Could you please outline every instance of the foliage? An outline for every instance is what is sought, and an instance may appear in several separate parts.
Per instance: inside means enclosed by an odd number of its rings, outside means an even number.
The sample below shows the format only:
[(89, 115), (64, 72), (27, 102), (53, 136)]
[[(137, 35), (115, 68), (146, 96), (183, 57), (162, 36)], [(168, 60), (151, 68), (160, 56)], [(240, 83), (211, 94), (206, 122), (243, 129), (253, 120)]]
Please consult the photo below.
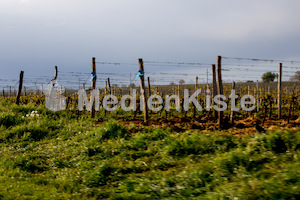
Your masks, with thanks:
[(274, 81), (276, 77), (276, 74), (271, 72), (267, 72), (263, 74), (262, 77), (263, 82), (265, 82), (269, 83)]
[[(17, 106), (3, 100), (0, 104), (0, 114), (2, 122), (0, 137), (0, 199), (300, 199), (300, 131), (296, 129), (287, 129), (280, 131), (268, 131), (263, 134), (254, 134), (239, 138), (226, 132), (212, 132), (205, 130), (190, 130), (178, 133), (169, 128), (161, 128), (149, 127), (141, 129), (133, 125), (124, 125), (108, 118), (106, 123), (93, 124), (88, 113), (81, 113), (78, 117), (74, 117), (71, 110), (54, 113), (48, 111), (42, 106), (35, 107), (31, 105)], [(36, 110), (41, 114), (38, 118), (21, 118), (26, 114)]]
[(17, 124), (22, 120), (15, 115), (16, 114), (5, 112), (1, 112), (0, 115), (0, 124), (6, 127), (7, 128)]
[(128, 85), (128, 87), (133, 88), (135, 88), (137, 86), (133, 83), (132, 83)]
[(179, 82), (180, 85), (183, 85), (185, 82), (182, 78)]

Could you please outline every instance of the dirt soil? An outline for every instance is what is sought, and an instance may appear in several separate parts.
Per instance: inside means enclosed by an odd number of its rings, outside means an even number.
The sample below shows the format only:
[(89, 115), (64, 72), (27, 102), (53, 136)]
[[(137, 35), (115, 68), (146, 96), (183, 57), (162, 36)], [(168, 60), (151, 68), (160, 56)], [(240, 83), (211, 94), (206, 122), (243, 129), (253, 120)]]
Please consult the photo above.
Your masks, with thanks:
[[(200, 119), (197, 118), (182, 117), (178, 118), (163, 119), (153, 120), (149, 120), (146, 125), (143, 120), (135, 120), (119, 121), (119, 123), (129, 126), (132, 125), (137, 129), (141, 129), (145, 127), (149, 127), (166, 128), (168, 127), (177, 132), (183, 132), (187, 130), (205, 130), (212, 131), (219, 130), (218, 126), (215, 120), (204, 117)], [(286, 120), (266, 120), (263, 125), (257, 118), (256, 120), (253, 116), (248, 118), (234, 121), (234, 125), (230, 125), (225, 119), (224, 128), (222, 131), (228, 132), (235, 135), (246, 135), (253, 134), (259, 132), (264, 132), (268, 130), (286, 130), (284, 129), (300, 130), (300, 117), (295, 120), (291, 120), (288, 124)], [(262, 129), (258, 128), (261, 127)]]

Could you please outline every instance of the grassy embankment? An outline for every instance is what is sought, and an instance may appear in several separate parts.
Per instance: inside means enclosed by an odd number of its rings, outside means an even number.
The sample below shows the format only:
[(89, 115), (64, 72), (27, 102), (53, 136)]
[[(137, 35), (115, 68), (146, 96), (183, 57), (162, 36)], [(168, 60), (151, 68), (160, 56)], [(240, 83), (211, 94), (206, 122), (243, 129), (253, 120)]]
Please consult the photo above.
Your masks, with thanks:
[[(133, 125), (124, 126), (113, 120), (107, 119), (107, 123), (93, 125), (89, 115), (82, 115), (79, 120), (74, 113), (67, 111), (53, 113), (42, 106), (37, 107), (32, 104), (18, 106), (1, 100), (0, 107), (0, 199), (94, 199), (98, 198), (119, 199), (254, 199), (300, 199), (300, 131), (289, 129), (278, 131), (269, 131), (264, 134), (260, 133), (239, 138), (230, 134), (219, 131), (215, 132), (191, 130), (179, 133), (172, 130), (148, 127), (143, 129), (138, 128)], [(39, 116), (25, 117), (34, 110), (38, 112)]]

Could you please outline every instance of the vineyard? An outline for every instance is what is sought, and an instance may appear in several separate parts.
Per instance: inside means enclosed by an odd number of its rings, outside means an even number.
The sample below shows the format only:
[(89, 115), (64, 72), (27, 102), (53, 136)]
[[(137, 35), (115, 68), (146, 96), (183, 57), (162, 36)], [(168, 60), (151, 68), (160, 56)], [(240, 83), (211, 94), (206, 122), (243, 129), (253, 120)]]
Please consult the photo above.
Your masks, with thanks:
[[(224, 123), (227, 128), (234, 128), (237, 124), (239, 127), (239, 121), (251, 118), (253, 123), (257, 121), (263, 125), (278, 125), (285, 126), (291, 122), (298, 119), (300, 107), (300, 88), (296, 86), (297, 82), (284, 82), (282, 85), (282, 113), (281, 120), (278, 120), (277, 91), (277, 83), (261, 83), (236, 83), (235, 88), (236, 94), (240, 97), (235, 101), (238, 102), (243, 95), (253, 95), (256, 99), (256, 106), (255, 110), (248, 112), (242, 110), (236, 113), (231, 113), (231, 103), (229, 98), (225, 101), (228, 107), (225, 111)], [(198, 126), (199, 129), (201, 125), (204, 130), (212, 126), (217, 129), (217, 112), (212, 109), (208, 111), (205, 109), (207, 102), (206, 95), (211, 95), (213, 95), (213, 89), (207, 94), (206, 89), (210, 86), (205, 84), (198, 84), (197, 86), (193, 85), (165, 86), (158, 86), (145, 88), (147, 96), (154, 94), (160, 95), (163, 97), (166, 95), (178, 95), (180, 99), (180, 109), (178, 112), (176, 109), (175, 101), (171, 101), (171, 110), (162, 109), (156, 112), (151, 111), (149, 123), (158, 126), (164, 126), (165, 123), (160, 123), (164, 121), (172, 124), (183, 121), (188, 123), (188, 127)], [(140, 95), (138, 87), (132, 88), (125, 88), (116, 87), (112, 88), (106, 88), (100, 89), (100, 103), (105, 95), (111, 94), (117, 96), (119, 104), (123, 95), (130, 95), (133, 89), (137, 90), (137, 103), (138, 107), (136, 111), (125, 112), (118, 106), (117, 110), (113, 112), (108, 112), (102, 107), (96, 112), (95, 123), (105, 120), (111, 117), (119, 120), (123, 123), (134, 123), (137, 125), (143, 125), (143, 113), (140, 109)], [(66, 90), (63, 94), (66, 98), (66, 112), (77, 115), (77, 120), (84, 116), (88, 115), (89, 111), (78, 111), (78, 92), (71, 90)], [(197, 110), (191, 102), (188, 111), (184, 111), (183, 107), (184, 97), (183, 93), (184, 89), (188, 89), (192, 93), (199, 89), (203, 91), (197, 98), (203, 110), (201, 111)], [(30, 103), (39, 106), (45, 105), (45, 96), (42, 92), (34, 93), (20, 97), (20, 103), (25, 105)], [(224, 83), (224, 95), (229, 97), (232, 89), (232, 84)], [(12, 103), (16, 101), (16, 97), (1, 97), (1, 99)], [(170, 125), (176, 130), (181, 129), (186, 125), (177, 123), (177, 126)], [(165, 98), (163, 98), (163, 108), (165, 105)], [(261, 88), (256, 86), (261, 84)], [(90, 90), (87, 90), (88, 94)]]
[[(139, 73), (135, 83), (130, 76), (130, 84), (124, 86), (121, 81), (114, 85), (109, 82), (118, 82), (101, 74), (97, 75), (93, 59), (91, 85), (87, 87), (87, 81), (77, 83), (63, 89), (58, 90), (59, 94), (65, 97), (66, 108), (56, 113), (46, 108), (45, 84), (40, 90), (33, 87), (27, 90), (20, 84), (22, 91), (4, 90), (0, 98), (0, 199), (296, 199), (300, 199), (300, 93), (299, 82), (290, 80), (280, 73), (277, 81), (268, 83), (260, 81), (226, 81), (226, 63), (223, 69), (217, 63), (217, 72), (212, 71), (188, 81), (179, 83), (184, 77), (179, 75), (171, 78), (154, 85), (156, 76), (148, 76), (140, 62)], [(98, 87), (100, 103), (109, 94), (117, 97), (116, 110), (106, 111), (101, 103), (98, 111), (92, 105), (90, 110), (78, 111), (79, 98), (78, 89), (84, 89), (89, 99), (100, 80), (104, 87)], [(236, 106), (241, 107), (240, 101), (244, 95), (252, 95), (255, 99), (255, 109), (251, 111), (240, 110), (235, 112), (229, 97), (233, 88), (238, 96)], [(120, 103), (123, 95), (132, 95), (134, 88), (137, 92), (137, 109), (128, 111), (121, 110)], [(200, 88), (201, 92), (196, 98), (203, 110), (198, 110), (193, 103), (188, 104), (189, 110), (183, 109), (185, 88), (192, 94)], [(162, 103), (157, 102), (154, 107), (162, 106), (162, 110), (154, 111), (140, 108), (147, 98), (154, 94), (162, 96)], [(218, 94), (223, 94), (228, 98), (224, 101), (228, 108), (224, 111), (216, 111), (210, 108), (215, 104), (212, 98)], [(170, 101), (170, 109), (166, 110), (166, 95), (178, 95), (180, 109), (176, 110), (176, 101)], [(148, 64), (157, 65), (200, 65), (200, 63), (169, 63), (145, 62), (145, 68)], [(245, 65), (250, 68), (254, 63), (227, 63), (228, 65), (237, 67)], [(56, 71), (54, 79), (48, 77), (48, 81), (59, 79)], [(252, 62), (270, 62), (265, 60), (252, 60)], [(299, 69), (292, 64), (290, 69)], [(128, 107), (134, 102), (127, 101)], [(97, 62), (103, 65), (112, 63)], [(222, 84), (221, 70), (224, 75)], [(285, 65), (286, 74), (289, 66)]]

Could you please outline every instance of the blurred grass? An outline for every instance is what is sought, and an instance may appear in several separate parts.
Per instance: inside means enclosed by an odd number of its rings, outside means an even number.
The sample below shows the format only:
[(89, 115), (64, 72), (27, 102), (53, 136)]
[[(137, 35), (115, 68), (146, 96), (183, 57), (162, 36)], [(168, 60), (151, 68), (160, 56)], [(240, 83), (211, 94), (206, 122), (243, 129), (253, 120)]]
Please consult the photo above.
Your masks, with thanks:
[[(42, 106), (36, 106), (32, 104), (18, 106), (1, 100), (0, 105), (0, 199), (300, 199), (300, 131), (269, 131), (264, 134), (256, 134), (239, 138), (222, 132), (188, 131), (179, 134), (167, 128), (163, 129), (149, 127), (139, 131), (132, 125), (124, 126), (109, 118), (107, 123), (94, 125), (88, 114), (82, 114), (79, 120), (73, 112), (67, 110), (55, 113), (47, 110)], [(33, 111), (38, 111), (39, 117), (25, 117)]]

